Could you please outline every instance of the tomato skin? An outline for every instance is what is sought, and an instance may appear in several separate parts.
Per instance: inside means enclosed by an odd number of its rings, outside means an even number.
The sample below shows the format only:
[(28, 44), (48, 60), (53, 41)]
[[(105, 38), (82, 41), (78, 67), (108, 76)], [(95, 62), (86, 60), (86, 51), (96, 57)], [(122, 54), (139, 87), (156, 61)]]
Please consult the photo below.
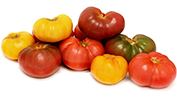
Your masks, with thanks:
[(33, 45), (30, 46), (26, 48), (21, 51), (18, 57), (18, 61), (21, 68), (27, 75), (34, 77), (42, 78), (47, 77), (51, 75), (57, 71), (61, 63), (61, 54), (58, 48), (55, 46), (48, 44), (38, 42)]
[(144, 53), (139, 54), (133, 58), (129, 64), (129, 75), (132, 80), (132, 81), (141, 86), (148, 86), (154, 88), (163, 88), (169, 86), (174, 80), (176, 76), (176, 68), (173, 62), (168, 59), (168, 57), (160, 53), (156, 52), (152, 52), (148, 54)]
[(35, 41), (35, 42), (39, 42), (40, 41), (33, 33), (32, 31), (32, 35)]
[(8, 34), (8, 36), (7, 36), (2, 40), (1, 47), (3, 54), (8, 58), (12, 60), (18, 60), (18, 56), (21, 50), (35, 43), (35, 41), (32, 35), (29, 33), (25, 31), (21, 31), (17, 33), (11, 32), (13, 33)]
[(125, 23), (124, 19), (122, 15), (116, 12), (112, 11), (109, 12), (105, 14), (101, 12), (101, 10), (97, 8), (93, 7), (89, 7), (84, 10), (83, 11), (80, 15), (78, 23), (78, 25), (81, 30), (84, 33), (89, 37), (92, 38), (99, 40), (100, 40), (112, 37), (117, 34), (119, 34), (123, 31), (125, 24)]
[(74, 33), (75, 37), (79, 39), (80, 40), (82, 40), (86, 38), (88, 36), (86, 34), (82, 32), (78, 26), (77, 24), (74, 30)]
[(105, 45), (105, 51), (110, 54), (119, 55), (123, 56), (128, 62), (130, 62), (132, 58), (136, 56), (136, 55), (140, 53), (144, 53), (155, 52), (156, 50), (156, 45), (155, 43), (150, 37), (140, 34), (135, 35), (132, 39), (128, 38), (126, 35), (120, 34), (112, 38), (107, 41)]
[(39, 19), (34, 23), (33, 28), (33, 32), (37, 39), (38, 39), (43, 42), (58, 42), (65, 39), (69, 37), (72, 33), (73, 24), (71, 20), (68, 16), (64, 14), (60, 14), (60, 15), (53, 18), (54, 19), (44, 18)]
[(102, 43), (96, 40), (89, 38), (87, 38), (81, 41), (78, 39), (74, 37), (69, 37), (69, 38), (65, 40), (60, 43), (59, 48), (62, 54), (63, 62), (65, 65), (74, 70), (85, 70), (90, 68), (90, 65), (94, 57), (98, 56), (96, 55), (100, 55), (104, 54), (105, 51), (103, 46)]
[(102, 83), (107, 84), (115, 84), (122, 80), (126, 75), (127, 73), (128, 68), (128, 64), (126, 60), (126, 59), (121, 56), (117, 56), (108, 54), (103, 54), (105, 55), (95, 57), (91, 64), (91, 68), (90, 69), (92, 74), (95, 79)]

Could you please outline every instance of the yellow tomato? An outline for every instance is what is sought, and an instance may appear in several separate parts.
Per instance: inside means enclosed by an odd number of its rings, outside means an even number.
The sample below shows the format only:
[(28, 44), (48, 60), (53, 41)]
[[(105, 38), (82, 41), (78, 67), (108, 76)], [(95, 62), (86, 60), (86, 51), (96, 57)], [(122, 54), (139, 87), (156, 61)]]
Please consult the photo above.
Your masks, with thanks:
[(53, 19), (46, 18), (42, 18), (38, 20), (34, 23), (33, 29), (33, 33), (40, 41), (49, 42), (57, 42), (67, 38), (71, 35), (73, 26), (71, 19), (66, 15), (64, 14), (62, 14), (58, 16), (53, 18)]
[(98, 56), (94, 58), (91, 64), (91, 69), (90, 67), (91, 73), (95, 79), (102, 83), (107, 84), (115, 84), (122, 80), (126, 75), (127, 73), (128, 68), (128, 64), (126, 60), (121, 56), (117, 56), (108, 54), (104, 54), (103, 56)]
[(8, 58), (13, 60), (17, 60), (18, 58), (18, 56), (21, 50), (29, 46), (30, 45), (34, 44), (35, 42), (35, 41), (32, 35), (29, 33), (25, 31), (20, 31), (22, 32), (15, 33), (13, 32), (11, 33), (6, 37), (2, 40), (1, 47), (3, 54)]

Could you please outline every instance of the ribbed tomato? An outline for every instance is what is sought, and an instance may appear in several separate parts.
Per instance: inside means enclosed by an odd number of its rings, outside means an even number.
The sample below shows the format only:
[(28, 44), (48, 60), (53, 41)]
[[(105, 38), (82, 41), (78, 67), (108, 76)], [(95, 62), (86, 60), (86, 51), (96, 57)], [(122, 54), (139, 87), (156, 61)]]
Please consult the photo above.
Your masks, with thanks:
[(97, 8), (93, 7), (89, 7), (84, 10), (83, 11), (80, 15), (78, 23), (78, 25), (82, 32), (86, 34), (88, 36), (95, 39), (100, 40), (112, 37), (117, 34), (119, 34), (123, 31), (125, 24), (125, 23), (124, 19), (122, 15), (116, 12), (112, 11), (109, 12), (105, 14), (101, 12), (101, 10)]
[(29, 33), (25, 31), (21, 31), (17, 33), (13, 32), (9, 34), (2, 40), (1, 48), (4, 55), (8, 58), (14, 60), (18, 60), (18, 56), (21, 50), (35, 43), (35, 41), (32, 35)]
[(92, 61), (96, 56), (104, 54), (105, 52), (104, 48), (101, 42), (98, 41), (90, 38), (87, 38), (81, 41), (78, 39), (74, 37), (69, 37), (69, 38), (65, 40), (60, 43), (59, 48), (62, 54), (63, 62), (65, 65), (74, 70), (85, 70), (90, 68), (90, 65)]
[(24, 72), (30, 76), (34, 77), (38, 77), (43, 78), (51, 75), (56, 72), (59, 67), (61, 63), (61, 54), (58, 48), (55, 46), (49, 44), (41, 43), (35, 43), (35, 44), (30, 46), (26, 48), (21, 51), (18, 57), (18, 61), (21, 68)]
[(44, 18), (38, 19), (34, 24), (33, 29), (33, 33), (36, 37), (38, 39), (41, 41), (46, 42), (57, 42), (63, 40), (67, 38), (72, 34), (72, 30), (73, 26), (71, 19), (66, 15), (62, 14), (60, 15), (53, 18), (54, 19)]
[(124, 57), (128, 62), (135, 56), (140, 53), (148, 53), (154, 51), (156, 51), (156, 47), (155, 43), (150, 37), (140, 34), (139, 34), (135, 36), (131, 39), (126, 36), (127, 35), (119, 34), (112, 38), (107, 41), (105, 45), (105, 51), (108, 53), (116, 55), (120, 55)]
[(166, 56), (160, 53), (156, 52), (152, 52), (148, 54), (144, 53), (139, 54), (133, 58), (129, 64), (129, 75), (132, 80), (132, 81), (141, 86), (149, 86), (155, 88), (163, 88), (169, 86), (174, 80), (176, 76), (176, 68), (173, 62)]
[(119, 82), (120, 81), (126, 76), (128, 68), (128, 64), (126, 60), (126, 59), (121, 56), (117, 56), (108, 54), (103, 54), (105, 55), (95, 57), (91, 64), (91, 72), (94, 78), (100, 82), (106, 84), (114, 84)]

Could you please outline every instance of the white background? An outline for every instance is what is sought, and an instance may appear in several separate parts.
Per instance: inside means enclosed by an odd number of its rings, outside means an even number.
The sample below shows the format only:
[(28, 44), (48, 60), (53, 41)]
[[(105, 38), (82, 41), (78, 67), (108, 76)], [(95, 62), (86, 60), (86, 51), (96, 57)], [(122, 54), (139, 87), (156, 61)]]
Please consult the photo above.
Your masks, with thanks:
[[(49, 1), (41, 0), (0, 0), (0, 41), (10, 33), (12, 32), (27, 31), (31, 33), (33, 26), (34, 22), (40, 18), (45, 17), (52, 18), (60, 14), (66, 14), (72, 19), (74, 28), (77, 24), (80, 13), (87, 7), (94, 6), (100, 9), (105, 13), (109, 11), (115, 11), (123, 15), (125, 19), (125, 28), (122, 33), (128, 35), (126, 36), (132, 37), (137, 34), (143, 34), (148, 36), (152, 38), (156, 43), (157, 51), (163, 54), (168, 56), (176, 65), (177, 63), (176, 57), (177, 53), (176, 43), (177, 25), (177, 2), (173, 0), (120, 0), (79, 0), (47, 0)], [(0, 98), (67, 98), (122, 98), (158, 98), (177, 98), (176, 91), (177, 93), (177, 78), (169, 87), (162, 89), (154, 89), (147, 87), (141, 87), (133, 83), (127, 75), (124, 80), (114, 85), (104, 85), (98, 82), (94, 79), (89, 71), (81, 71), (79, 72), (73, 71), (62, 66), (60, 68), (55, 74), (50, 77), (42, 79), (38, 79), (30, 77), (23, 73), (20, 68), (18, 62), (7, 59), (2, 53), (0, 50)]]

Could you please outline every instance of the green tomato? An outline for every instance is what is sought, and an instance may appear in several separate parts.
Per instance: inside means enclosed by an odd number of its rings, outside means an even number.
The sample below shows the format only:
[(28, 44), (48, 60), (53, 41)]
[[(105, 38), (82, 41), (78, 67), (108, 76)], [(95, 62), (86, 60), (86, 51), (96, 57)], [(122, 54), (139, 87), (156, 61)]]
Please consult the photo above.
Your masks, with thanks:
[(107, 41), (105, 45), (105, 51), (110, 54), (118, 55), (123, 56), (129, 63), (133, 57), (134, 58), (137, 54), (142, 53), (148, 53), (154, 51), (156, 51), (156, 47), (155, 43), (150, 37), (140, 34), (139, 34), (135, 36), (131, 39), (126, 36), (127, 35), (119, 34), (112, 38)]

